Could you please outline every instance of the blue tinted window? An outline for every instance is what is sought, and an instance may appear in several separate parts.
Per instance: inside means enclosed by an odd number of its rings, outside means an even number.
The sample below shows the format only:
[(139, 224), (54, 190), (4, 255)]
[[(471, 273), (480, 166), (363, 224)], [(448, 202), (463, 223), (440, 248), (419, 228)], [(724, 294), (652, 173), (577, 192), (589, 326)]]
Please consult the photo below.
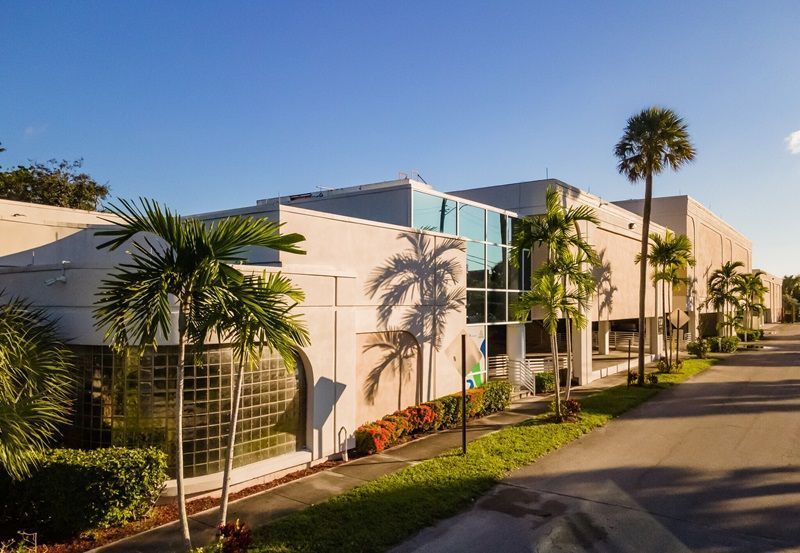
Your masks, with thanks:
[(507, 236), (506, 225), (506, 216), (497, 212), (487, 211), (487, 236), (486, 241), (498, 244), (505, 244)]
[(487, 252), (488, 288), (501, 289), (506, 289), (506, 249), (500, 246), (487, 245)]
[(485, 241), (485, 210), (469, 205), (463, 204), (459, 206), (460, 228), (459, 232), (460, 236), (475, 240), (481, 241)]
[(412, 226), (416, 228), (436, 231), (455, 235), (457, 232), (457, 202), (417, 191), (414, 191), (413, 200), (413, 205)]
[(485, 248), (484, 244), (472, 242), (467, 242), (467, 287), (474, 288), (486, 288), (485, 269)]

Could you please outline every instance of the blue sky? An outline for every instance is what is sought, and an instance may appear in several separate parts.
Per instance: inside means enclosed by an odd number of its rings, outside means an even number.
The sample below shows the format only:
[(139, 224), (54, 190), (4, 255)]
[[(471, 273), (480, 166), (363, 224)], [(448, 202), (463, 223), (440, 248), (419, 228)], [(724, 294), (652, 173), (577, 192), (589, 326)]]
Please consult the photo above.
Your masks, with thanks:
[(688, 192), (754, 240), (754, 264), (777, 274), (800, 272), (797, 224), (800, 195), (800, 134), (787, 141), (800, 125), (800, 1), (761, 2), (400, 2), (396, 3), (360, 2), (217, 2), (5, 2), (0, 10), (0, 140), (8, 151), (0, 157), (3, 167), (33, 159), (84, 157), (86, 171), (111, 185), (114, 196), (152, 196), (186, 213), (249, 205), (259, 198), (390, 179), (413, 168), (438, 189), (449, 190), (553, 176), (612, 200), (642, 196), (643, 186), (632, 186), (616, 173), (612, 150), (628, 115), (652, 103), (670, 106), (686, 117), (699, 152), (696, 163), (677, 174), (658, 177), (654, 185), (658, 196)]

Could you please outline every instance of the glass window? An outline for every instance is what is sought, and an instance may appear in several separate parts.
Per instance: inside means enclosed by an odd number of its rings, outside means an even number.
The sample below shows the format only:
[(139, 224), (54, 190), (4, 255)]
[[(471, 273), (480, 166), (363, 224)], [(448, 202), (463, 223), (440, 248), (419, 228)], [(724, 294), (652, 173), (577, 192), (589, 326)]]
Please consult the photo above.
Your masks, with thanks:
[(519, 267), (513, 268), (509, 263), (509, 281), (508, 288), (512, 290), (527, 290), (530, 284), (529, 279), (531, 259), (530, 258), (530, 251), (526, 249), (522, 253), (522, 259), (520, 260)]
[(506, 309), (506, 292), (488, 292), (487, 313), (488, 311), (488, 322), (507, 322)]
[(471, 239), (481, 241), (485, 241), (485, 210), (471, 205), (461, 204), (459, 207), (459, 212), (460, 224), (459, 235)]
[(469, 324), (486, 322), (485, 313), (485, 309), (486, 293), (482, 291), (467, 291), (467, 323)]
[(467, 242), (467, 287), (472, 288), (486, 288), (485, 265), (485, 257), (484, 244), (472, 242)]
[(488, 288), (499, 289), (506, 289), (506, 248), (499, 246), (487, 245), (487, 254)]
[(412, 226), (421, 229), (426, 229), (455, 235), (457, 232), (457, 201), (451, 200), (416, 191), (414, 191), (413, 198), (413, 206)]
[(487, 211), (487, 241), (499, 244), (506, 244), (506, 216), (497, 212)]

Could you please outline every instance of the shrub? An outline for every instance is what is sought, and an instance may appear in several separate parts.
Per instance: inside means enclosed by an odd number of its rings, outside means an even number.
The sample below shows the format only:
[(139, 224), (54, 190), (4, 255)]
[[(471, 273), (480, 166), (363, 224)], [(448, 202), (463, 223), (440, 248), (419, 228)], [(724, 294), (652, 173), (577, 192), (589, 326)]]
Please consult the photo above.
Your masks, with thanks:
[(654, 373), (649, 373), (646, 377), (649, 384), (652, 385), (657, 385), (659, 381), (659, 379), (658, 374)]
[(739, 343), (739, 338), (735, 336), (731, 336), (727, 337), (723, 337), (719, 339), (719, 345), (720, 351), (726, 353), (730, 353), (734, 352), (738, 349)]
[(758, 329), (756, 330), (745, 331), (737, 333), (740, 340), (744, 340), (750, 342), (755, 342), (760, 340), (763, 336), (763, 330)]
[(660, 359), (657, 365), (658, 372), (664, 374), (668, 374), (672, 372), (680, 372), (683, 366), (683, 362), (674, 362), (670, 363), (665, 359)]
[(14, 482), (4, 475), (0, 479), (0, 527), (15, 530), (34, 531), (47, 538), (57, 538), (74, 536), (85, 530), (118, 524), (145, 516), (159, 496), (166, 478), (166, 454), (155, 448), (136, 449), (115, 447), (88, 451), (67, 449), (58, 449), (48, 452), (29, 478)]
[(638, 376), (637, 372), (633, 371), (632, 371), (627, 374), (627, 380), (629, 385), (634, 384), (637, 382)]
[(454, 427), (460, 421), (461, 405), (461, 399), (460, 395), (451, 395), (443, 397), (431, 402), (440, 420), (440, 428), (445, 429)]
[(505, 410), (511, 403), (512, 384), (504, 380), (493, 380), (488, 382), (484, 386), (484, 413), (488, 414)]
[(703, 359), (707, 358), (708, 354), (711, 350), (711, 342), (707, 339), (700, 339), (696, 341), (691, 341), (687, 343), (687, 349), (688, 353), (699, 359)]
[[(355, 432), (357, 452), (364, 455), (382, 452), (387, 448), (398, 444), (403, 436), (455, 427), (460, 424), (462, 417), (462, 397), (459, 393), (443, 397), (433, 401), (410, 407), (386, 416), (380, 420), (362, 425)], [(471, 418), (505, 409), (510, 404), (512, 387), (507, 381), (492, 381), (481, 387), (467, 390), (466, 399), (467, 417)]]
[[(466, 405), (468, 418), (473, 418), (483, 413), (484, 409), (484, 401), (485, 389), (482, 387), (467, 389), (467, 398)], [(456, 396), (460, 398), (461, 393)]]
[[(581, 411), (581, 405), (576, 399), (570, 399), (566, 400), (561, 400), (561, 407), (562, 415), (565, 420), (575, 421), (579, 418)], [(556, 413), (556, 401), (554, 398), (550, 403), (550, 413)]]
[(438, 417), (432, 406), (428, 404), (422, 404), (417, 406), (409, 407), (402, 412), (409, 423), (410, 429), (410, 433), (428, 432), (436, 429), (438, 425)]
[(384, 420), (374, 422), (363, 425), (357, 429), (355, 433), (356, 443), (356, 450), (362, 454), (368, 454), (379, 453), (390, 447), (396, 443), (395, 428), (391, 422)]
[(537, 393), (551, 393), (555, 391), (555, 375), (550, 371), (545, 372), (540, 372), (535, 374), (535, 388)]
[(222, 545), (222, 553), (245, 553), (252, 542), (252, 533), (249, 527), (237, 520), (234, 522), (229, 522), (218, 527), (219, 539)]

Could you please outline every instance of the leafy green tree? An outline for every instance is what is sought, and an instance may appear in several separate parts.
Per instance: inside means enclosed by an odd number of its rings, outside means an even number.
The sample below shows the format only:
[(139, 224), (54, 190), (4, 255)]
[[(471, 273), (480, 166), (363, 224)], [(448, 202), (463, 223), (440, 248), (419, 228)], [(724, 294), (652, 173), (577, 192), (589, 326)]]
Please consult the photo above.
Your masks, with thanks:
[(710, 275), (708, 281), (708, 290), (706, 304), (714, 307), (722, 316), (721, 328), (725, 334), (731, 336), (735, 334), (736, 313), (739, 308), (739, 299), (736, 293), (736, 286), (741, 274), (738, 269), (745, 267), (741, 261), (728, 261)]
[[(173, 328), (173, 308), (177, 307), (178, 362), (176, 372), (176, 477), (180, 520), (186, 549), (190, 550), (191, 544), (185, 500), (183, 460), (183, 415), (184, 373), (188, 338), (196, 356), (200, 354), (205, 340), (201, 335), (202, 331), (212, 327), (202, 318), (214, 305), (221, 309), (247, 298), (236, 296), (242, 289), (244, 277), (233, 265), (243, 260), (249, 247), (263, 247), (294, 253), (305, 253), (296, 245), (304, 239), (300, 234), (280, 234), (280, 225), (261, 219), (232, 217), (208, 224), (193, 218), (184, 218), (153, 201), (143, 199), (138, 203), (121, 199), (121, 207), (111, 205), (108, 210), (119, 219), (110, 221), (115, 227), (96, 232), (98, 236), (109, 237), (97, 248), (115, 250), (125, 245), (131, 250), (130, 261), (119, 265), (101, 284), (95, 311), (96, 326), (106, 329), (105, 338), (120, 352), (132, 347), (157, 347), (157, 341), (167, 339)], [(258, 306), (250, 302), (249, 306), (255, 310)]]
[(68, 422), (74, 383), (71, 352), (58, 337), (54, 323), (48, 319), (43, 311), (18, 298), (12, 298), (4, 303), (0, 292), (0, 466), (12, 479), (20, 479), (30, 475), (32, 467), (36, 465), (50, 444), (60, 434), (60, 427)]
[[(648, 253), (648, 242), (650, 231), (653, 177), (668, 168), (676, 171), (695, 158), (696, 150), (690, 140), (686, 123), (673, 110), (656, 106), (645, 109), (629, 118), (622, 137), (615, 147), (614, 152), (619, 161), (616, 169), (633, 183), (641, 181), (645, 181), (645, 191), (640, 258), (646, 258)], [(647, 265), (641, 262), (640, 267), (639, 299), (638, 383), (644, 385), (645, 368), (644, 349), (645, 302), (647, 279)]]
[(232, 378), (234, 388), (228, 430), (228, 435), (219, 520), (220, 525), (226, 524), (230, 484), (230, 475), (233, 468), (235, 437), (240, 409), (245, 369), (257, 368), (264, 348), (279, 353), (288, 371), (296, 370), (296, 348), (308, 344), (308, 333), (302, 321), (292, 312), (296, 305), (304, 299), (304, 292), (293, 286), (291, 281), (279, 273), (272, 273), (268, 275), (248, 275), (225, 296), (221, 305), (216, 300), (199, 306), (201, 324), (196, 330), (192, 340), (201, 344), (212, 328), (222, 342), (232, 344), (238, 367)]
[(108, 184), (99, 184), (89, 175), (81, 171), (82, 161), (51, 160), (46, 163), (32, 163), (26, 166), (20, 165), (13, 169), (0, 172), (0, 198), (17, 201), (94, 211), (109, 192)]

